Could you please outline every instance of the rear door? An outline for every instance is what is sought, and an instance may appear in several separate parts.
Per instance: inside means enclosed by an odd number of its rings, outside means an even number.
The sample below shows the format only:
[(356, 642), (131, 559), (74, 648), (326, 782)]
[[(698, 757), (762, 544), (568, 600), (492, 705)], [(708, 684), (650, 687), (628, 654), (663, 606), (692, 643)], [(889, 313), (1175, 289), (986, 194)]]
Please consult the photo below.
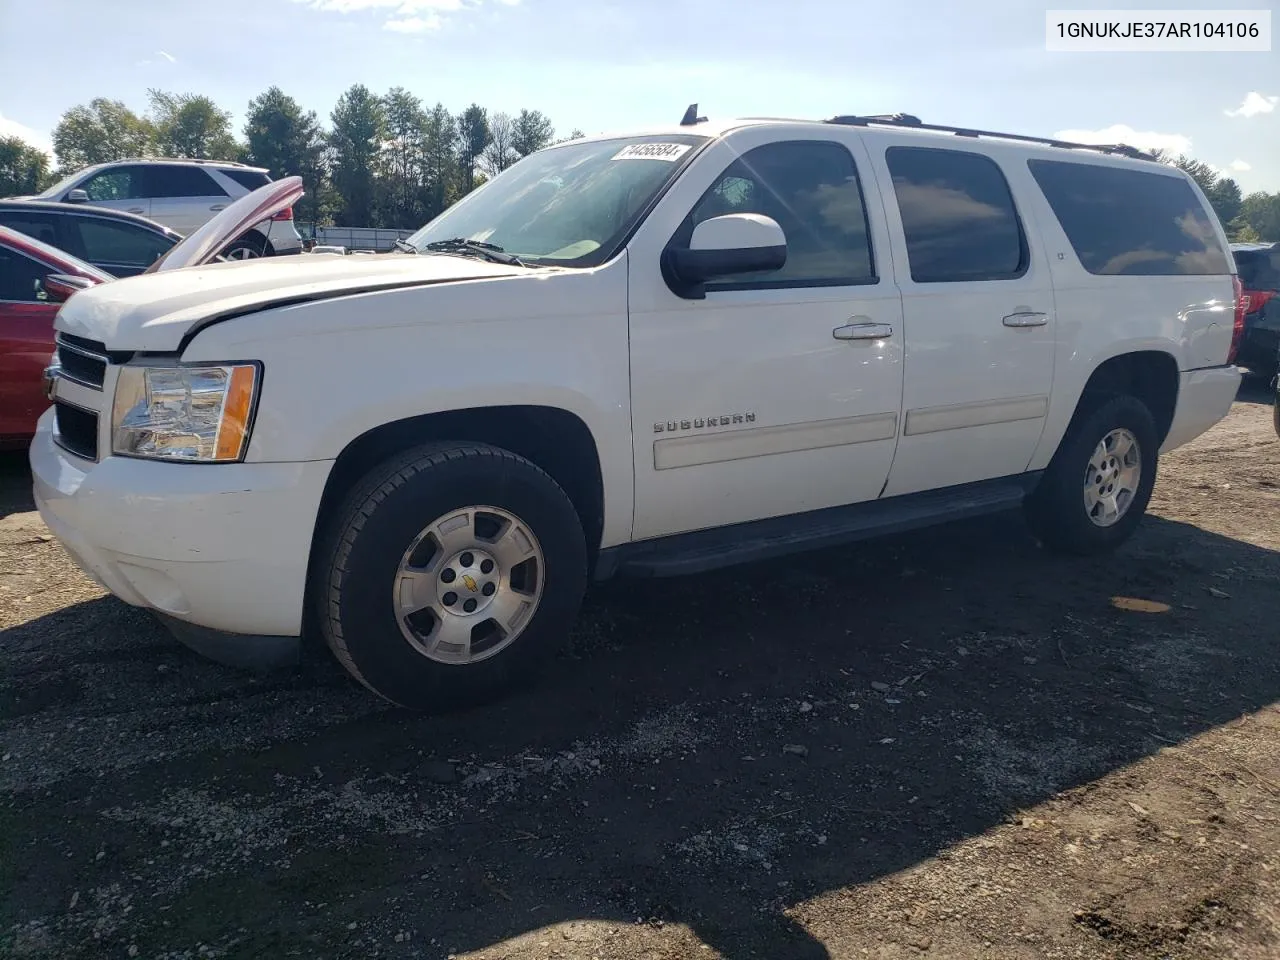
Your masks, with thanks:
[(227, 191), (198, 166), (158, 163), (147, 168), (147, 183), (151, 206), (150, 218), (186, 236), (213, 217), (231, 202)]
[(48, 405), (43, 393), (42, 375), (51, 358), (53, 350), (53, 320), (59, 306), (42, 299), (42, 281), (53, 269), (36, 260), (0, 244), (0, 438), (19, 438), (33, 435), (38, 416)]
[(1020, 474), (1026, 470), (1044, 428), (1052, 390), (1055, 342), (1055, 309), (1049, 265), (1023, 198), (1030, 176), (1015, 155), (977, 143), (960, 149), (948, 143), (933, 147), (916, 135), (878, 133), (866, 139), (885, 201), (897, 284), (902, 292), (905, 339), (902, 430), (884, 495), (891, 496)]

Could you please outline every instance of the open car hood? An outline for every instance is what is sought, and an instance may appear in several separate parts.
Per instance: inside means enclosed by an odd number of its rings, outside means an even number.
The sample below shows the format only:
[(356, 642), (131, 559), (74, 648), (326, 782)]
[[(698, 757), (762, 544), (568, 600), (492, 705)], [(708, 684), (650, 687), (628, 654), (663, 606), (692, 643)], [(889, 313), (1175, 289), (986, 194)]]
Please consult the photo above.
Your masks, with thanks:
[(267, 184), (236, 200), (177, 244), (146, 269), (145, 273), (166, 271), (204, 264), (212, 260), (229, 244), (254, 225), (268, 219), (276, 213), (294, 204), (304, 193), (302, 177), (290, 176)]

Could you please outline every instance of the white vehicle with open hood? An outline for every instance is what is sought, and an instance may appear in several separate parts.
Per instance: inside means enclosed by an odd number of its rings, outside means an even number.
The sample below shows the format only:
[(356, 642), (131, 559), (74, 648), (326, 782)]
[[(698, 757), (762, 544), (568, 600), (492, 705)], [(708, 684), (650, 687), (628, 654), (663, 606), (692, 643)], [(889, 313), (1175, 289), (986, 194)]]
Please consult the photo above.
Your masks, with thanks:
[[(83, 569), (122, 600), (157, 612), (185, 642), (225, 662), (262, 666), (293, 660), (304, 630), (317, 629), (352, 675), (390, 701), (426, 710), (479, 701), (524, 678), (566, 639), (588, 581), (616, 575), (677, 576), (1021, 505), (1044, 544), (1081, 555), (1114, 549), (1136, 529), (1152, 490), (1158, 455), (1201, 434), (1227, 413), (1241, 376), (1233, 363), (1241, 326), (1239, 287), (1221, 226), (1190, 177), (1133, 151), (934, 126), (901, 116), (708, 123), (691, 110), (677, 127), (642, 134), (574, 140), (526, 157), (384, 255), (326, 255), (193, 266), (221, 241), (221, 227), (191, 235), (154, 273), (75, 293), (56, 319), (61, 364), (31, 452), (37, 502), (47, 524)], [(223, 211), (254, 223), (270, 215), (267, 188), (248, 209)]]

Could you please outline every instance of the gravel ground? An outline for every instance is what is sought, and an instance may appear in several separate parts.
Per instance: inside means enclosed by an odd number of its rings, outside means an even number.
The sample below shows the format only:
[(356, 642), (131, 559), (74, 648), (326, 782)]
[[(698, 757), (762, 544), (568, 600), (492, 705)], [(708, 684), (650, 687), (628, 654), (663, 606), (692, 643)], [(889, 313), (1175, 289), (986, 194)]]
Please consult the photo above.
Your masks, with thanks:
[[(255, 678), (200, 661), (145, 615), (107, 597), (77, 572), (32, 511), (22, 459), (0, 461), (0, 955), (24, 958), (562, 958), (612, 960), (647, 958), (1274, 958), (1280, 955), (1280, 590), (1280, 447), (1257, 384), (1219, 427), (1164, 460), (1149, 520), (1115, 557), (1082, 563), (1039, 552), (1015, 515), (815, 554), (779, 569), (764, 565), (678, 581), (612, 583), (591, 596), (572, 650), (541, 686), (488, 709), (429, 719), (385, 708), (318, 654), (294, 672)], [(1168, 605), (1146, 613), (1127, 598)]]

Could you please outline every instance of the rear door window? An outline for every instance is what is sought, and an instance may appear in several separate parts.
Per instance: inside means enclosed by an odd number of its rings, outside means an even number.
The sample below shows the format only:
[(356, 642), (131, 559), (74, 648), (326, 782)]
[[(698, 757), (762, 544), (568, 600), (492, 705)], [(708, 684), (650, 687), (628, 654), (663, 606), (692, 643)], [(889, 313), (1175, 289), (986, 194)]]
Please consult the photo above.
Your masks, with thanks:
[(197, 167), (178, 165), (157, 164), (147, 170), (148, 197), (154, 199), (186, 198), (193, 197), (227, 196), (226, 191), (203, 170)]
[(902, 221), (912, 281), (919, 283), (1013, 280), (1026, 272), (1029, 260), (1027, 243), (1008, 183), (1000, 167), (988, 156), (968, 151), (937, 148), (891, 147), (886, 151), (886, 162), (890, 172)]
[(1190, 185), (1180, 174), (1163, 172), (1154, 164), (1151, 172), (1123, 167), (1065, 161), (1032, 159), (1027, 163), (1085, 270), (1095, 275), (1147, 276), (1170, 275), (1215, 275), (1232, 273), (1230, 256), (1218, 238), (1214, 221)]

